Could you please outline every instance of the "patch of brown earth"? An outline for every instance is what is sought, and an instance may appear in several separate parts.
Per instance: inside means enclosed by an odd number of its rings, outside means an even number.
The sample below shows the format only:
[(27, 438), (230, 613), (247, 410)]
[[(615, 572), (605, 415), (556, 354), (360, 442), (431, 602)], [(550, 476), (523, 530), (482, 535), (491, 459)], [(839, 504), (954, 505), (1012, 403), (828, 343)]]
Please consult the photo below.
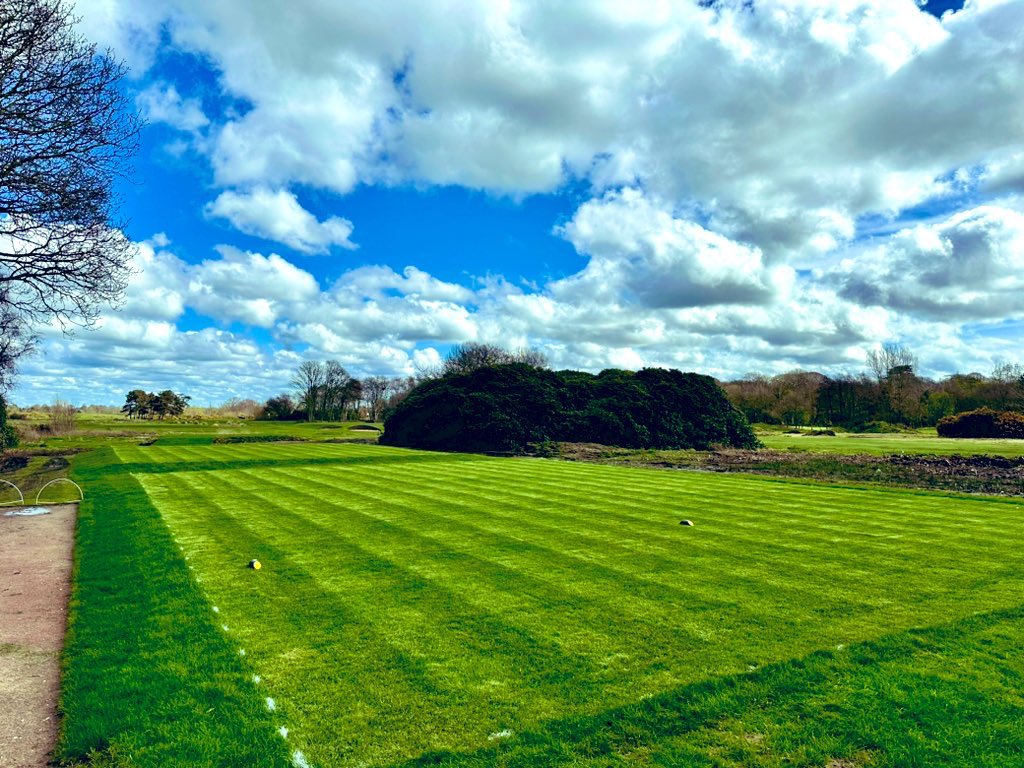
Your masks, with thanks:
[(58, 726), (56, 709), (59, 692), (59, 656), (63, 646), (70, 581), (76, 504), (45, 505), (51, 513), (29, 517), (8, 515), (12, 508), (0, 508), (0, 766), (7, 768), (41, 768), (46, 765), (56, 739)]

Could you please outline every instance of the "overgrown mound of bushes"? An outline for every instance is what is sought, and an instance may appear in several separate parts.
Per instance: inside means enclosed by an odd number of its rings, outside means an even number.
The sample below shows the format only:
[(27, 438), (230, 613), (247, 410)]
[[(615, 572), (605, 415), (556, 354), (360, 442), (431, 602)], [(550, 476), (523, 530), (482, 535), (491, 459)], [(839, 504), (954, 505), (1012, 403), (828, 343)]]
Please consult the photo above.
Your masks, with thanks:
[(1011, 411), (997, 411), (987, 407), (941, 418), (936, 425), (939, 437), (964, 438), (1011, 438), (1024, 439), (1024, 414)]
[(552, 371), (520, 363), (486, 367), (425, 382), (414, 389), (387, 419), (381, 443), (398, 446), (454, 451), (521, 452), (531, 443), (550, 441), (588, 442), (634, 448), (682, 448), (709, 449), (716, 445), (754, 448), (758, 443), (745, 417), (730, 404), (721, 388), (708, 376), (663, 369), (644, 369), (638, 372), (610, 369), (596, 375), (577, 371)]

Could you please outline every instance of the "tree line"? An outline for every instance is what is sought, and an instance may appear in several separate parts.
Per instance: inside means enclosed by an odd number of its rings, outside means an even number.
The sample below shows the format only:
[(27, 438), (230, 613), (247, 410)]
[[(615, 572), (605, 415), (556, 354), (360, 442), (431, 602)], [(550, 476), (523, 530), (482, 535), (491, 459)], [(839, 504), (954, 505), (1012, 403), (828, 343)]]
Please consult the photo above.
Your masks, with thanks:
[(155, 394), (147, 392), (141, 389), (135, 389), (128, 393), (124, 404), (120, 410), (131, 419), (148, 419), (180, 416), (186, 409), (191, 398), (187, 395), (179, 394), (168, 389)]
[(885, 425), (934, 426), (944, 417), (984, 408), (1000, 411), (1024, 411), (1024, 366), (1008, 363), (998, 364), (989, 376), (979, 373), (955, 374), (935, 380), (917, 374), (918, 361), (916, 355), (902, 344), (887, 344), (867, 355), (868, 370), (859, 374), (828, 376), (815, 372), (797, 370), (770, 377), (754, 374), (722, 384), (730, 399), (753, 422), (773, 424), (839, 426), (850, 429), (884, 429)]

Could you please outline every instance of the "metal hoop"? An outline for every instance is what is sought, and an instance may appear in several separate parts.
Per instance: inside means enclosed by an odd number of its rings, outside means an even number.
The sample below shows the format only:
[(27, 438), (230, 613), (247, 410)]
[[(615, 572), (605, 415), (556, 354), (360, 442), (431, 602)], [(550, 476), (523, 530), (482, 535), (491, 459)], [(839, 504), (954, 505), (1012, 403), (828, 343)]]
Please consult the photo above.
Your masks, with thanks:
[(0, 483), (3, 483), (12, 487), (19, 493), (20, 500), (18, 501), (0, 502), (0, 506), (23, 506), (25, 502), (23, 494), (20, 488), (12, 482), (0, 479)]
[(80, 496), (80, 500), (84, 500), (84, 493), (81, 487), (73, 481), (67, 478), (55, 478), (42, 486), (37, 494), (35, 503), (39, 505), (42, 491), (54, 483), (63, 482), (69, 483), (75, 486), (75, 487), (79, 492)]

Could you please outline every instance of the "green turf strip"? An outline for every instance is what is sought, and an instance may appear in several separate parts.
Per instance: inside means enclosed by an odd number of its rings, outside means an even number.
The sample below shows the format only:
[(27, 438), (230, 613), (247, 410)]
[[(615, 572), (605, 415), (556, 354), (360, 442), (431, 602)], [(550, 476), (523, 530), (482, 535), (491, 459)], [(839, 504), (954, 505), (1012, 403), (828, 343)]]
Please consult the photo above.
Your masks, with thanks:
[[(500, 754), (526, 766), (533, 738), (543, 742), (564, 723), (620, 722), (645, 697), (671, 702), (713, 680), (737, 680), (767, 664), (796, 665), (819, 649), (845, 645), (904, 631), (1021, 604), (1022, 504), (900, 491), (836, 488), (754, 478), (408, 452), (371, 446), (254, 445), (118, 449), (168, 523), (202, 580), (200, 587), (220, 612), (291, 732), (288, 740), (317, 766), (389, 764), (432, 754), (480, 765)], [(639, 729), (636, 748), (657, 765), (696, 757), (662, 735), (667, 723)], [(580, 764), (615, 764), (618, 758), (589, 756), (584, 745), (605, 736), (582, 732), (561, 746)], [(712, 706), (683, 742), (722, 719)], [(871, 760), (886, 765), (893, 748), (874, 745)], [(265, 563), (258, 573), (243, 568), (253, 555)], [(827, 747), (851, 754), (858, 741)], [(810, 717), (832, 716), (808, 703)], [(696, 520), (692, 529), (677, 525), (682, 516)], [(796, 675), (799, 690), (814, 686)], [(679, 718), (663, 707), (658, 717)], [(747, 763), (679, 762), (700, 765)]]
[(275, 731), (277, 726), (250, 680), (252, 671), (220, 631), (157, 511), (132, 476), (103, 471), (117, 460), (109, 448), (75, 458), (74, 478), (88, 490), (78, 516), (73, 589), (63, 665), (60, 707), (63, 718), (56, 757), (68, 763), (86, 762), (98, 766), (288, 766), (288, 747)]
[(911, 454), (949, 455), (956, 454), (966, 456), (983, 454), (1011, 457), (1024, 456), (1024, 439), (958, 439), (936, 437), (933, 430), (931, 435), (919, 434), (855, 434), (841, 433), (834, 436), (806, 435), (796, 435), (781, 433), (759, 433), (758, 438), (768, 448), (779, 450), (794, 450), (831, 453), (880, 455), (904, 453)]

